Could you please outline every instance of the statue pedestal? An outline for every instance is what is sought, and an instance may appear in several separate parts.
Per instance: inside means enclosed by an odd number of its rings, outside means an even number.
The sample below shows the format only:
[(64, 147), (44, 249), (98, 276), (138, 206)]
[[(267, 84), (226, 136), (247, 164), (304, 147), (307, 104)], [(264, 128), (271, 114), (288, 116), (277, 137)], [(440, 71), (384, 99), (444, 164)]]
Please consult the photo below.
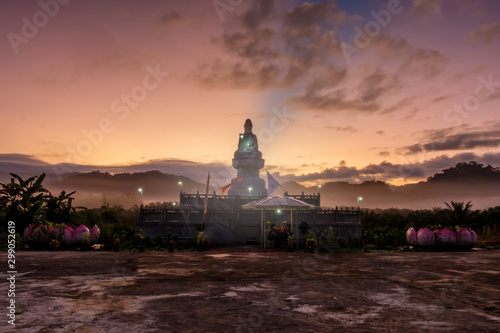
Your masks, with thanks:
[[(267, 195), (267, 190), (265, 186), (265, 181), (259, 177), (259, 170), (264, 167), (264, 159), (262, 159), (262, 153), (258, 151), (247, 153), (236, 151), (232, 163), (234, 168), (237, 169), (237, 177), (232, 180), (232, 182), (244, 176), (242, 180), (234, 184), (228, 191), (228, 195), (249, 195), (249, 194), (258, 196), (261, 195)], [(248, 188), (252, 188), (251, 192)]]

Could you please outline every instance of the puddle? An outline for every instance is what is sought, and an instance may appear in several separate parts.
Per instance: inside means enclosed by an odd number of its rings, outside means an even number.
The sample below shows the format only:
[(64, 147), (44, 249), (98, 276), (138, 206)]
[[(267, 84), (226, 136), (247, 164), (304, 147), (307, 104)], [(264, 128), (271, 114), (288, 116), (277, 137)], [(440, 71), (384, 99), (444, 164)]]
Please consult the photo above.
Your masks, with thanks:
[(293, 311), (294, 311), (306, 314), (312, 314), (317, 312), (316, 309), (316, 308), (320, 307), (320, 306), (305, 304), (293, 309)]
[(254, 285), (241, 286), (237, 287), (231, 287), (230, 289), (234, 291), (268, 291), (269, 289), (270, 288), (259, 286), (254, 284)]
[(232, 255), (230, 254), (208, 254), (205, 256), (216, 258), (224, 258), (229, 257)]
[(238, 294), (237, 293), (233, 291), (231, 291), (224, 293), (224, 296), (227, 297), (238, 297)]

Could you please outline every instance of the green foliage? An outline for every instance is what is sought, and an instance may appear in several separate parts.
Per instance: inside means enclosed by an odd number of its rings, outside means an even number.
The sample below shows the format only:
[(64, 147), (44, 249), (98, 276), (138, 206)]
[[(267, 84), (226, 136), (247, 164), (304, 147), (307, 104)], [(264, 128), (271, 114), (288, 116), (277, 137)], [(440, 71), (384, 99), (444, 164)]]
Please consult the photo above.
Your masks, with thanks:
[[(137, 211), (133, 208), (126, 211), (120, 206), (109, 207), (105, 205), (98, 209), (89, 209), (82, 213), (82, 223), (86, 222), (89, 226), (95, 224), (100, 228), (100, 235), (98, 243), (104, 244), (107, 249), (111, 248), (117, 238), (120, 240), (120, 245), (124, 248), (135, 247), (134, 242), (134, 237), (139, 231), (138, 226), (139, 216)], [(85, 220), (87, 218), (90, 220)]]
[(299, 225), (298, 224), (298, 228), (302, 235), (305, 236), (311, 228), (309, 224), (305, 221), (301, 221)]
[(74, 198), (70, 197), (76, 192), (74, 191), (67, 194), (63, 190), (58, 196), (54, 196), (51, 194), (45, 196), (45, 205), (43, 211), (45, 215), (47, 221), (58, 223), (65, 223), (69, 224), (73, 223), (76, 219), (77, 214), (75, 209), (72, 205)]
[(369, 247), (371, 245), (378, 249), (384, 249), (393, 248), (398, 246), (402, 246), (406, 245), (406, 230), (393, 227), (385, 226), (383, 227), (377, 227), (363, 231), (363, 239), (365, 246)]
[(35, 176), (28, 179), (24, 180), (18, 175), (11, 173), (11, 182), (6, 184), (1, 183), (2, 188), (0, 191), (0, 208), (5, 221), (13, 220), (23, 231), (30, 223), (39, 224), (45, 221), (45, 217), (42, 208), (44, 204), (44, 193), (48, 192), (46, 188), (41, 185), (46, 175)]
[(451, 201), (451, 203), (449, 204), (445, 202), (447, 208), (441, 211), (441, 213), (443, 220), (443, 224), (446, 226), (453, 226), (458, 225), (462, 227), (469, 227), (475, 224), (477, 219), (479, 216), (479, 212), (472, 210), (472, 205), (470, 201), (466, 204), (463, 202), (457, 202)]
[(25, 180), (15, 174), (11, 173), (12, 178), (10, 183), (1, 183), (0, 198), (0, 218), (2, 218), (3, 222), (11, 220), (15, 221), (17, 226), (23, 231), (29, 224), (44, 224), (48, 222), (61, 223), (73, 223), (77, 217), (77, 213), (72, 205), (73, 199), (71, 196), (76, 192), (67, 193), (63, 190), (58, 196), (54, 196), (41, 184), (45, 178), (45, 174), (29, 178)]

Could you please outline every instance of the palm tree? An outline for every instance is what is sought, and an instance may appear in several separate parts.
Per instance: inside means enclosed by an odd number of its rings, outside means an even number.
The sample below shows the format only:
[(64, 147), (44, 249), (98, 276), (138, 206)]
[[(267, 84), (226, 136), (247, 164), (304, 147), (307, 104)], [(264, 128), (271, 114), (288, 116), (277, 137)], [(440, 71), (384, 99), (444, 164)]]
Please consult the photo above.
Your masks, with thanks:
[(431, 210), (417, 210), (412, 212), (408, 215), (408, 221), (410, 222), (410, 226), (421, 228), (428, 226), (433, 225), (435, 221), (435, 217)]
[(468, 227), (472, 225), (475, 221), (478, 215), (478, 211), (472, 210), (472, 205), (470, 201), (466, 204), (463, 202), (457, 202), (451, 201), (450, 204), (445, 202), (446, 207), (442, 212), (444, 221), (450, 226), (457, 226)]

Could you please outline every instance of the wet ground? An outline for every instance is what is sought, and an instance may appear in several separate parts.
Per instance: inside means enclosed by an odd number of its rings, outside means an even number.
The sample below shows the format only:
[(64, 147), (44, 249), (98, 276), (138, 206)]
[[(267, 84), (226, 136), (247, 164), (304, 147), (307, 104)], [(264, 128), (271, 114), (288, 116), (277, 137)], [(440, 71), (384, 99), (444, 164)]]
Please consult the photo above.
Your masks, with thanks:
[[(244, 246), (237, 248), (223, 248), (201, 253), (129, 252), (21, 252), (16, 254), (17, 275), (16, 286), (16, 331), (24, 332), (319, 332), (500, 332), (500, 251), (480, 251), (445, 253), (324, 253), (316, 254), (263, 251), (258, 247)], [(0, 285), (4, 295), (8, 284), (3, 281)], [(8, 325), (4, 317), (0, 331)]]

